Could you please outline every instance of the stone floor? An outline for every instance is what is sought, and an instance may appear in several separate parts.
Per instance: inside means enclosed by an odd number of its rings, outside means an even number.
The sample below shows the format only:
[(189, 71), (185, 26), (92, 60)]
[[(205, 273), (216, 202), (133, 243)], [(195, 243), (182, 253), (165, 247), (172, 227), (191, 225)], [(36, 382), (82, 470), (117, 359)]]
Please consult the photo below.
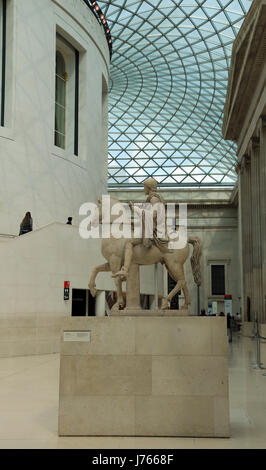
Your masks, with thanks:
[[(228, 345), (230, 376), (230, 399), (231, 439), (153, 438), (105, 438), (58, 438), (57, 433), (58, 397), (59, 387), (58, 379), (59, 375), (59, 355), (9, 358), (0, 358), (0, 449), (93, 449), (123, 449), (127, 448), (144, 449), (172, 449), (201, 448), (210, 449), (219, 448), (223, 449), (230, 448), (266, 448), (266, 376), (262, 376), (264, 372), (253, 369), (251, 364), (255, 359), (255, 343), (252, 339), (234, 335), (232, 343)], [(266, 367), (266, 342), (261, 345), (262, 360)]]

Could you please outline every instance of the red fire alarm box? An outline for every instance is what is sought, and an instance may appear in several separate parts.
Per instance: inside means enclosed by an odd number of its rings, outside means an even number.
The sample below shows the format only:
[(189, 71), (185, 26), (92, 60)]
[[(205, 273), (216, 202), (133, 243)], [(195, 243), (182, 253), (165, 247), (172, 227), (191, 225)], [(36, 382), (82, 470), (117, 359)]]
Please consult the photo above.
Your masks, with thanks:
[(69, 300), (70, 296), (70, 281), (65, 281), (64, 284), (64, 299), (65, 301)]

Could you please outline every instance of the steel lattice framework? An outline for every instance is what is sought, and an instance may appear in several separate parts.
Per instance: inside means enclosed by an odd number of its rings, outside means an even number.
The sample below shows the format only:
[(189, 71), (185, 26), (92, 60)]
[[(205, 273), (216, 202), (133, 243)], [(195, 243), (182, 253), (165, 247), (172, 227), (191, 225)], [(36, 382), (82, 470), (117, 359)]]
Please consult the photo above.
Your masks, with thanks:
[(221, 133), (232, 46), (234, 40), (251, 4), (250, 0), (185, 0), (181, 1), (165, 0), (103, 0), (97, 1), (109, 23), (113, 42), (113, 51), (109, 100), (109, 187), (138, 186), (149, 176), (153, 176), (161, 186), (220, 186), (233, 185), (237, 179), (234, 169), (236, 161), (236, 149), (233, 143), (224, 141)]

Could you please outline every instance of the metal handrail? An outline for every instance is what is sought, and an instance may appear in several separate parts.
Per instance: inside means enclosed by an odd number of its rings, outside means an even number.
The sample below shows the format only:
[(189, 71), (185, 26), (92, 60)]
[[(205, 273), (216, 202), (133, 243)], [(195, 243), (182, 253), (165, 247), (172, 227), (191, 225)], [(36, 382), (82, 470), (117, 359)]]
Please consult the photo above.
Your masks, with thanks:
[(3, 238), (15, 238), (18, 236), (16, 235), (8, 234), (4, 234), (0, 233), (0, 237)]

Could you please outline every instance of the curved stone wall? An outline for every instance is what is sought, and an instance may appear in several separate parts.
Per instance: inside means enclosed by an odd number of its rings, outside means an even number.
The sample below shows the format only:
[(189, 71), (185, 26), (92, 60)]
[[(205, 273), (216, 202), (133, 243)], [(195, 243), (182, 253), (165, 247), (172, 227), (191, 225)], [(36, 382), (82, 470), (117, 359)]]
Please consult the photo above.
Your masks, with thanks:
[[(92, 12), (82, 0), (26, 0), (15, 2), (8, 0), (8, 24), (7, 53), (10, 65), (6, 82), (6, 93), (9, 98), (6, 102), (8, 119), (4, 127), (0, 127), (0, 173), (1, 177), (0, 194), (0, 213), (1, 223), (0, 234), (18, 234), (19, 225), (26, 211), (31, 211), (35, 229), (54, 221), (65, 222), (68, 216), (73, 216), (74, 222), (78, 224), (78, 213), (80, 205), (87, 201), (95, 201), (96, 197), (106, 192), (107, 170), (107, 93), (109, 74), (109, 50), (105, 35)], [(55, 100), (55, 69), (56, 37), (57, 33), (68, 41), (79, 53), (79, 103), (78, 132), (79, 150), (77, 157), (68, 145), (65, 151), (54, 145)], [(66, 137), (72, 139), (72, 135)]]

